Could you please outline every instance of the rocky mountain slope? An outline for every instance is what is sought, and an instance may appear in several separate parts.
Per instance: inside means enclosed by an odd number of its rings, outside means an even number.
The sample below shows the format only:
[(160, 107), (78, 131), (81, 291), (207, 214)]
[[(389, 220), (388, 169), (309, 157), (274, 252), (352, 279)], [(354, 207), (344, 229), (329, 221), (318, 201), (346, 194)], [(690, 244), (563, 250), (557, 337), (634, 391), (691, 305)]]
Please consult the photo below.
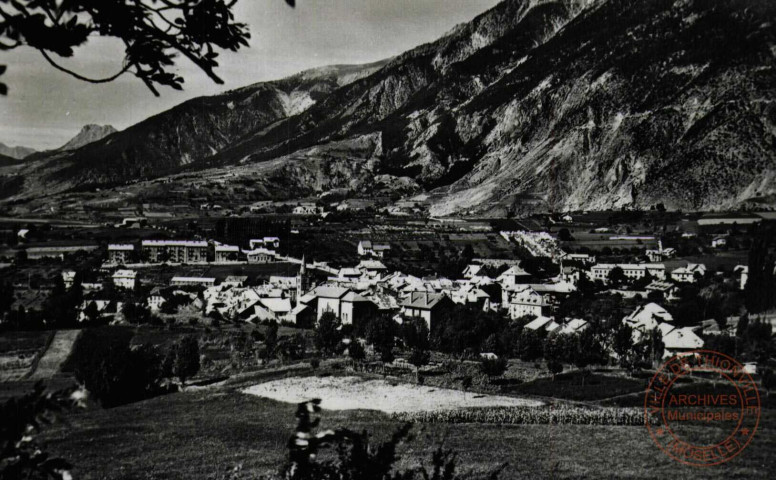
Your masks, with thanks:
[(14, 159), (20, 160), (26, 157), (35, 152), (35, 150), (31, 148), (20, 146), (8, 146), (0, 142), (0, 155)]
[(64, 145), (57, 150), (62, 151), (76, 150), (86, 145), (91, 144), (118, 131), (111, 125), (102, 125), (88, 124), (83, 126), (79, 133)]
[[(776, 3), (765, 0), (557, 0), (507, 0), (436, 41), (416, 48), (384, 64), (358, 69), (344, 82), (340, 73), (314, 72), (189, 102), (48, 164), (17, 190), (16, 198), (29, 195), (31, 185), (63, 189), (78, 185), (110, 184), (182, 169), (188, 173), (243, 171), (245, 166), (281, 159), (289, 162), (289, 173), (272, 181), (286, 182), (308, 194), (345, 186), (359, 192), (371, 187), (361, 174), (335, 182), (319, 181), (329, 162), (338, 161), (337, 169), (363, 169), (392, 183), (412, 183), (430, 192), (435, 215), (471, 212), (498, 214), (513, 211), (613, 208), (627, 205), (647, 207), (659, 202), (675, 208), (704, 209), (735, 207), (747, 202), (768, 202), (776, 193), (776, 10)], [(351, 142), (358, 158), (345, 163), (339, 153)], [(375, 149), (358, 148), (365, 138), (380, 140)]]

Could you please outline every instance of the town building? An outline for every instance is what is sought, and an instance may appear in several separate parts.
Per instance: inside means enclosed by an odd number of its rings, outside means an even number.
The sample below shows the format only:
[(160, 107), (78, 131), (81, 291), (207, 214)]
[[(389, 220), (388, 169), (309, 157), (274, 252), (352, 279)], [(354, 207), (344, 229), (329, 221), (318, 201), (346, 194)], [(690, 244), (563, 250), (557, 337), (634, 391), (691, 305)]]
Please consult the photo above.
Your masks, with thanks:
[(527, 316), (542, 317), (550, 316), (553, 304), (550, 295), (543, 295), (531, 288), (527, 288), (512, 295), (509, 305), (509, 315), (512, 320)]
[(698, 264), (688, 263), (687, 266), (675, 269), (671, 273), (671, 277), (674, 281), (684, 283), (696, 283), (696, 276), (703, 277), (706, 272), (706, 268), (704, 264)]
[(108, 263), (116, 265), (123, 265), (131, 262), (134, 254), (135, 246), (131, 244), (108, 244)]
[(527, 272), (517, 265), (513, 265), (497, 277), (497, 281), (504, 287), (508, 287), (520, 284), (524, 284), (529, 282), (532, 276)]
[(229, 245), (221, 244), (214, 247), (215, 258), (215, 262), (222, 263), (230, 262), (234, 262), (239, 260), (240, 248), (234, 245)]
[(175, 286), (200, 286), (209, 287), (215, 285), (216, 278), (210, 277), (196, 277), (176, 276), (171, 279), (170, 285)]
[(76, 277), (76, 272), (72, 270), (63, 270), (61, 273), (64, 285), (66, 289), (72, 288)]
[(134, 289), (136, 284), (137, 271), (125, 269), (120, 269), (115, 272), (112, 277), (114, 285), (118, 288), (129, 289)]
[(623, 272), (625, 277), (631, 280), (635, 280), (643, 278), (648, 274), (654, 279), (663, 280), (666, 278), (665, 265), (658, 263), (646, 263), (642, 264), (596, 264), (590, 269), (592, 280), (600, 280), (605, 283), (608, 282), (609, 275), (613, 269), (619, 267)]
[(168, 240), (142, 240), (141, 247), (143, 254), (147, 256), (149, 262), (156, 263), (162, 262), (177, 263), (206, 263), (208, 250), (209, 249), (208, 242), (204, 241)]
[(423, 319), (427, 325), (430, 332), (433, 326), (445, 313), (450, 311), (454, 305), (452, 301), (447, 295), (439, 293), (417, 292), (411, 292), (407, 298), (400, 304), (401, 310), (401, 314), (406, 317)]
[(379, 258), (384, 258), (386, 252), (390, 250), (390, 245), (386, 244), (380, 244), (374, 243), (369, 240), (362, 240), (358, 242), (357, 251), (359, 256), (371, 256)]
[(280, 239), (277, 237), (264, 237), (260, 239), (249, 239), (249, 248), (252, 250), (261, 247), (269, 249), (275, 249), (279, 248), (280, 244)]
[(255, 264), (262, 264), (271, 263), (276, 261), (277, 255), (275, 251), (267, 249), (262, 247), (259, 247), (251, 250), (243, 251), (246, 257), (248, 263)]

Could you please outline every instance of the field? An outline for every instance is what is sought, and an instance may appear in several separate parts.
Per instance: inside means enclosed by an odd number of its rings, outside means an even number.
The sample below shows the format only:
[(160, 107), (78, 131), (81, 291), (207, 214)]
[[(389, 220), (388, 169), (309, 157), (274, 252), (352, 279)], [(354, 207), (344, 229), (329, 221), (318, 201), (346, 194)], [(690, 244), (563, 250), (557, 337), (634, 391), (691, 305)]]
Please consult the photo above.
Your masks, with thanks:
[[(74, 477), (88, 479), (219, 478), (236, 467), (243, 466), (239, 478), (251, 478), (274, 473), (286, 458), (286, 444), (294, 425), (294, 405), (238, 393), (244, 383), (165, 396), (110, 410), (93, 410), (69, 415), (70, 426), (57, 426), (43, 435), (48, 449), (75, 463)], [(460, 465), (479, 478), (503, 461), (510, 463), (501, 478), (612, 478), (628, 476), (632, 478), (765, 478), (776, 468), (776, 459), (772, 454), (776, 445), (776, 414), (766, 409), (756, 440), (736, 459), (729, 464), (708, 469), (698, 469), (677, 464), (658, 450), (642, 426), (543, 425), (441, 424), (418, 424), (414, 429), (417, 439), (401, 448), (403, 466), (413, 466), (422, 461), (427, 464), (432, 451), (440, 444), (459, 452)], [(380, 411), (323, 411), (322, 428), (346, 427), (371, 431), (375, 440), (384, 440), (399, 424)]]
[(543, 402), (519, 398), (494, 395), (482, 395), (458, 390), (444, 389), (404, 383), (395, 383), (377, 379), (366, 379), (352, 376), (346, 377), (333, 377), (287, 378), (259, 384), (244, 390), (244, 393), (289, 403), (297, 403), (314, 398), (327, 399), (322, 404), (323, 408), (329, 410), (347, 410), (370, 409), (389, 413), (423, 411), (469, 407), (528, 406), (540, 406)]

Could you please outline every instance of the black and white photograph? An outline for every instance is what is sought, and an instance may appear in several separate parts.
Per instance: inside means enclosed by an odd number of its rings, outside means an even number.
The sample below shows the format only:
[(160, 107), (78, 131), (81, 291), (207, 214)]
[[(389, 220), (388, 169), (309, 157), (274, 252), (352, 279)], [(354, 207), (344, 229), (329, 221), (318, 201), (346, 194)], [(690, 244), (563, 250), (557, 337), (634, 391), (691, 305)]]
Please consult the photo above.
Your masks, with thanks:
[(0, 480), (257, 480), (766, 479), (776, 473), (776, 299), (776, 0), (0, 0)]

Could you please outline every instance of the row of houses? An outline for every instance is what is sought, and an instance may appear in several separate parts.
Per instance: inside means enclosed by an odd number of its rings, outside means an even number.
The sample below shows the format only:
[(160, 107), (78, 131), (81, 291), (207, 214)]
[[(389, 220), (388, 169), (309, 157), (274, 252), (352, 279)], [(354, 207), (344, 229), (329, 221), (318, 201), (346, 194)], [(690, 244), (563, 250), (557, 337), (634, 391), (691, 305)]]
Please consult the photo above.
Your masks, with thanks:
[(200, 240), (142, 240), (140, 244), (140, 255), (136, 254), (136, 246), (132, 244), (108, 244), (108, 264), (121, 265), (134, 263), (141, 257), (152, 263), (168, 262), (173, 263), (200, 264), (207, 263), (211, 247), (215, 263), (225, 263), (245, 260), (250, 263), (270, 263), (278, 260), (277, 249), (280, 245), (280, 239), (276, 237), (266, 237), (259, 239), (249, 239), (249, 249), (243, 250), (238, 246)]

